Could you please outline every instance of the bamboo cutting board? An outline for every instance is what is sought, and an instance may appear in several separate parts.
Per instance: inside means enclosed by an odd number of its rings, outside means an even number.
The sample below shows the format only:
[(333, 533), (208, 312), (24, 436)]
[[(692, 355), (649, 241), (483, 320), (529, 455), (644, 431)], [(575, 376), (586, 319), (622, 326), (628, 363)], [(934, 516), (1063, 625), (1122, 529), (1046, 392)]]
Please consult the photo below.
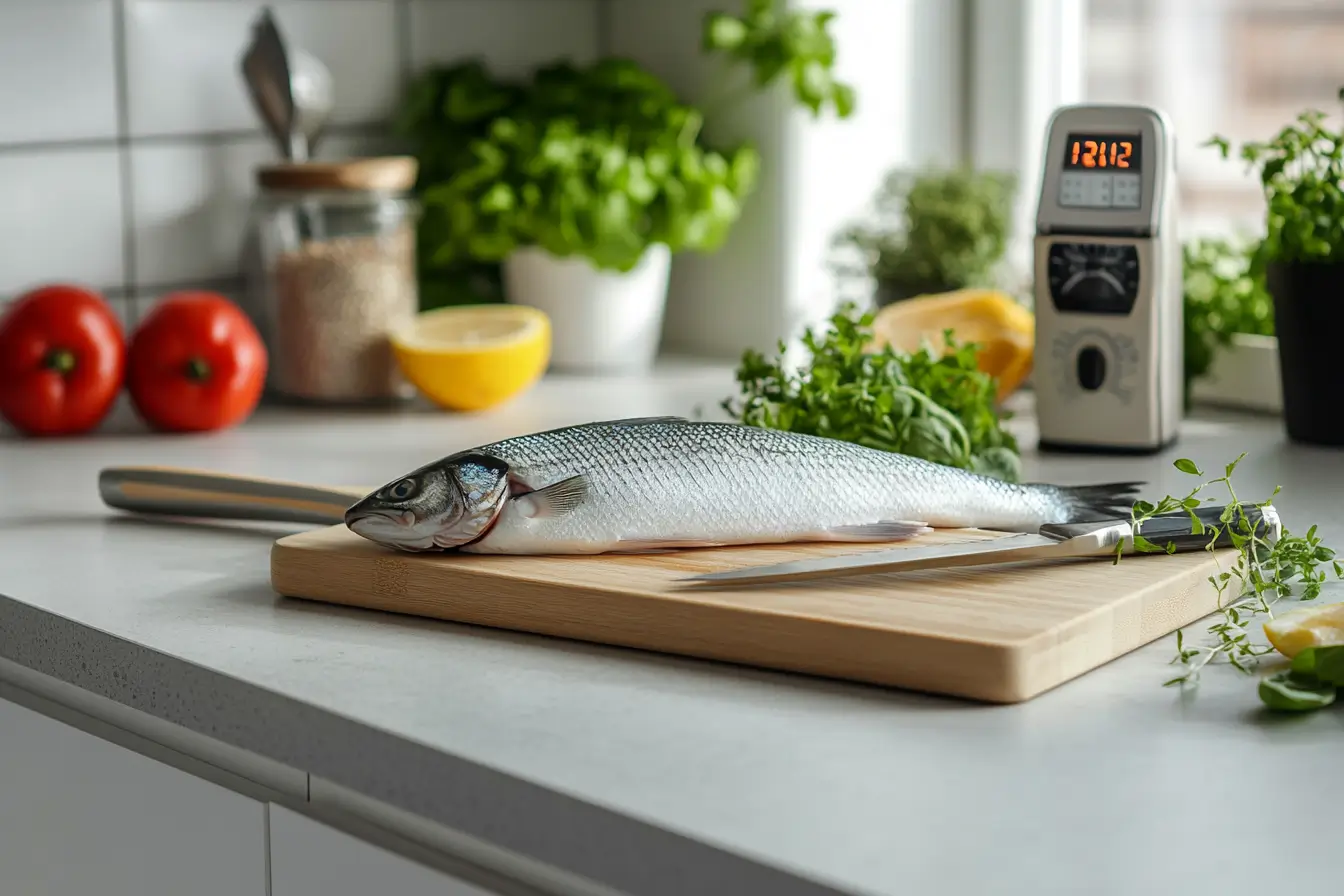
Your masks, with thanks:
[[(1218, 597), (1207, 576), (1231, 565), (1235, 552), (1129, 556), (1114, 566), (1109, 559), (883, 574), (781, 585), (703, 590), (674, 583), (681, 576), (809, 557), (886, 549), (891, 545), (820, 544), (701, 549), (662, 554), (583, 557), (533, 557), (408, 554), (380, 547), (337, 525), (280, 538), (271, 552), (271, 584), (280, 595), (963, 697), (1003, 704), (1027, 700), (1215, 611)], [(921, 545), (993, 536), (972, 530), (944, 530), (918, 538)]]

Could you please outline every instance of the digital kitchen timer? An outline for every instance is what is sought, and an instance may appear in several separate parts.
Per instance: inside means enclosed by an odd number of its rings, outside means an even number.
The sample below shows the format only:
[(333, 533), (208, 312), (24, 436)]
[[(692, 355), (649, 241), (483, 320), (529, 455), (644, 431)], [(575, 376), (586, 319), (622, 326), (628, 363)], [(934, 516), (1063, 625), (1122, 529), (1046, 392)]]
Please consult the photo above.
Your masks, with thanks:
[(1032, 377), (1042, 450), (1153, 453), (1175, 442), (1182, 414), (1183, 338), (1182, 251), (1175, 222), (1178, 208), (1174, 138), (1168, 118), (1159, 110), (1141, 106), (1088, 104), (1060, 107), (1048, 121), (1034, 243), (1035, 355)]

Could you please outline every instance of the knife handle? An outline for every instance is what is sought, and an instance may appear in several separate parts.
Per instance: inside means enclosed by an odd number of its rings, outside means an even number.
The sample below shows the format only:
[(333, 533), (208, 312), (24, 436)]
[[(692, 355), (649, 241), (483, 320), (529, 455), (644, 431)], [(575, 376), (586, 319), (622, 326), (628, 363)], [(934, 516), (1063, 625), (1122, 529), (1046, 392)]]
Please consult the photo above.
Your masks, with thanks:
[[(1195, 534), (1190, 512), (1177, 511), (1153, 516), (1142, 522), (1139, 528), (1140, 536), (1160, 548), (1165, 549), (1173, 545), (1176, 553), (1209, 548), (1211, 537), (1208, 531)], [(1281, 524), (1273, 504), (1262, 507), (1243, 505), (1241, 510), (1252, 530), (1260, 537), (1272, 543), (1280, 536)], [(1220, 531), (1213, 545), (1218, 548), (1233, 547), (1232, 533), (1243, 531), (1239, 520), (1223, 525), (1221, 518), (1226, 506), (1200, 506), (1193, 513), (1206, 528), (1218, 527)], [(1061, 539), (1087, 534), (1100, 528), (1128, 522), (1128, 519), (1064, 524), (1049, 524), (1041, 528), (1041, 534)]]
[(365, 495), (367, 490), (342, 487), (328, 487), (189, 469), (157, 467), (109, 467), (100, 471), (98, 486), (101, 498), (107, 506), (134, 513), (229, 520), (324, 524), (329, 525), (343, 523), (345, 509)]

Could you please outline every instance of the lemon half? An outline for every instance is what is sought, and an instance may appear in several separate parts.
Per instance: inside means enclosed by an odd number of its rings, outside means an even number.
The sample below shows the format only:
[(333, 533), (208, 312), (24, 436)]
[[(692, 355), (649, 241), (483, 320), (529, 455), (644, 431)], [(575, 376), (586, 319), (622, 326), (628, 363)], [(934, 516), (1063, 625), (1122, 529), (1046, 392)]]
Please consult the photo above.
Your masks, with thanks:
[(1277, 651), (1290, 659), (1308, 648), (1344, 645), (1344, 603), (1333, 603), (1311, 607), (1297, 607), (1287, 611), (1266, 622), (1263, 627), (1268, 640)]
[(978, 342), (977, 367), (997, 378), (997, 397), (1000, 402), (1017, 390), (1032, 372), (1035, 347), (1035, 323), (1033, 313), (1004, 292), (988, 289), (968, 288), (950, 292), (926, 295), (891, 303), (877, 313), (872, 324), (874, 349), (890, 344), (898, 351), (915, 353), (927, 339), (937, 352), (943, 345), (943, 329), (952, 328), (957, 342)]
[(453, 306), (422, 312), (407, 326), (388, 335), (402, 373), (424, 396), (442, 408), (459, 411), (477, 411), (494, 407), (512, 399), (529, 389), (541, 378), (549, 363), (551, 348), (551, 320), (542, 310), (520, 304)]

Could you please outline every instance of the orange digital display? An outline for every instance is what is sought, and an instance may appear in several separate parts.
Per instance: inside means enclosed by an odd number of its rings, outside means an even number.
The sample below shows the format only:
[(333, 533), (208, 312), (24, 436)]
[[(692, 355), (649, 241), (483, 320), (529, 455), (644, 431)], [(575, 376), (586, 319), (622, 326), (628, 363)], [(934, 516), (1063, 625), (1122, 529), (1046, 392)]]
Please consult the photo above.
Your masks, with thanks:
[(1129, 135), (1070, 133), (1066, 138), (1064, 166), (1065, 170), (1086, 169), (1117, 170), (1137, 172), (1140, 168), (1141, 135), (1137, 134)]

